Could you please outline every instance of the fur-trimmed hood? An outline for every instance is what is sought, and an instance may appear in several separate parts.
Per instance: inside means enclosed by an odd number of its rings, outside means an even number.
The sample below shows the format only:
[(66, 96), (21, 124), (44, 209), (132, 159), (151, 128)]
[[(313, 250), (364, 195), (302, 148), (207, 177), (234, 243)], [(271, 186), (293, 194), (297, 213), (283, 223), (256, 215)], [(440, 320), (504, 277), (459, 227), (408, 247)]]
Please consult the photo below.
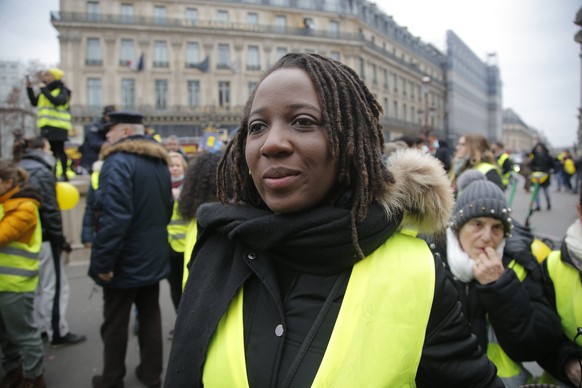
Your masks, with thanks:
[(164, 160), (168, 166), (169, 164), (169, 157), (168, 153), (164, 147), (156, 141), (147, 139), (143, 136), (131, 136), (121, 140), (107, 148), (103, 153), (103, 160), (106, 160), (112, 154), (120, 152), (128, 153), (160, 159)]
[(395, 183), (386, 184), (384, 196), (379, 200), (389, 217), (402, 211), (404, 215), (401, 227), (405, 229), (412, 229), (421, 234), (428, 235), (437, 235), (443, 233), (448, 225), (454, 204), (454, 197), (450, 182), (440, 162), (434, 156), (411, 149), (399, 149), (387, 158), (387, 167), (394, 175)]

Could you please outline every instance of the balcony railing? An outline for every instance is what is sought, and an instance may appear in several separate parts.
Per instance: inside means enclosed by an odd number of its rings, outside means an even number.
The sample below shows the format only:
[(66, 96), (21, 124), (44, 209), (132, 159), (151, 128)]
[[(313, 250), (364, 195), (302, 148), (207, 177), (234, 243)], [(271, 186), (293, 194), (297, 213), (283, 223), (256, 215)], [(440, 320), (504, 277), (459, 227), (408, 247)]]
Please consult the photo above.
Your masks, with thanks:
[(167, 18), (161, 19), (153, 17), (137, 16), (128, 17), (123, 15), (103, 14), (75, 13), (69, 12), (51, 12), (51, 20), (53, 24), (69, 23), (92, 24), (107, 24), (129, 26), (167, 27), (184, 28), (196, 30), (214, 30), (233, 31), (302, 36), (348, 40), (362, 40), (360, 33), (339, 33), (333, 30), (312, 29), (292, 27), (283, 27), (272, 25), (226, 22), (222, 22), (211, 20), (198, 20), (194, 22), (190, 19), (184, 18)]

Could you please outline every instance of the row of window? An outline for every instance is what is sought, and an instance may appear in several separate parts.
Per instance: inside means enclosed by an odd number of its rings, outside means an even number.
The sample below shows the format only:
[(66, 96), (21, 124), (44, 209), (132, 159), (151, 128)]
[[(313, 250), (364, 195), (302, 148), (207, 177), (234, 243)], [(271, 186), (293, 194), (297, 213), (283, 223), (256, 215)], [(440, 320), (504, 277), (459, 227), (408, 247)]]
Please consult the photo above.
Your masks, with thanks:
[[(123, 4), (122, 2), (120, 9), (121, 22), (132, 23), (134, 20), (134, 8), (133, 4)], [(167, 12), (165, 6), (158, 5), (154, 5), (153, 12), (154, 23), (162, 25), (166, 24)], [(87, 4), (87, 13), (89, 20), (95, 21), (99, 21), (100, 11), (100, 6), (98, 1), (89, 1)], [(196, 25), (199, 21), (198, 8), (186, 7), (184, 15), (188, 25)], [(222, 10), (220, 9), (216, 11), (215, 18), (216, 23), (230, 24), (230, 15), (228, 10)], [(259, 25), (259, 14), (256, 12), (247, 12), (245, 22), (251, 25)], [(287, 19), (285, 15), (276, 15), (274, 23), (276, 28), (284, 30), (287, 26)], [(339, 34), (339, 21), (331, 20), (329, 26), (329, 32)], [(306, 23), (305, 27), (313, 27), (312, 24), (308, 25)], [(309, 18), (305, 20), (314, 21)], [(310, 8), (308, 7), (300, 7), (301, 8)], [(310, 0), (306, 3), (312, 2)]]
[[(427, 117), (434, 123), (433, 111), (425, 112), (407, 104), (394, 100), (391, 107), (387, 96), (382, 100), (385, 115), (409, 122), (415, 122), (422, 123)], [(121, 107), (124, 109), (135, 109), (137, 105), (136, 96), (136, 83), (135, 79), (127, 78), (121, 79)], [(102, 80), (99, 78), (87, 78), (87, 107), (100, 107), (106, 104), (102, 98)], [(168, 80), (162, 79), (156, 79), (154, 82), (154, 106), (157, 111), (165, 111), (169, 109), (168, 100)], [(187, 107), (194, 109), (204, 105), (210, 105), (201, 100), (200, 80), (188, 80), (185, 85), (187, 92)], [(221, 107), (227, 107), (231, 106), (231, 83), (227, 81), (218, 81), (217, 105)], [(254, 80), (247, 83), (247, 94), (250, 96), (257, 84)], [(211, 104), (215, 104), (214, 100)]]
[[(119, 61), (120, 65), (130, 65), (135, 64), (138, 60), (139, 56), (136, 49), (135, 40), (122, 38), (120, 42)], [(99, 66), (103, 64), (103, 59), (101, 45), (101, 39), (96, 37), (91, 37), (87, 39), (85, 64), (90, 65), (95, 65)], [(205, 59), (202, 58), (201, 48), (199, 42), (186, 42), (186, 49), (185, 66), (192, 68), (200, 68), (204, 66)], [(168, 42), (163, 40), (154, 41), (152, 65), (155, 67), (169, 67), (169, 63)], [(217, 68), (229, 68), (240, 67), (240, 60), (231, 61), (231, 49), (230, 44), (221, 43), (217, 45)], [(247, 70), (261, 70), (261, 66), (260, 49), (258, 45), (248, 45), (246, 51), (246, 66)], [(277, 47), (275, 51), (275, 61), (287, 53), (287, 48), (283, 47)], [(332, 52), (332, 57), (339, 60), (339, 52)]]
[[(87, 106), (92, 107), (100, 107), (104, 105), (102, 80), (99, 78), (87, 78)], [(121, 81), (121, 107), (125, 109), (133, 109), (137, 106), (136, 95), (136, 79), (124, 78)], [(154, 105), (156, 110), (163, 111), (168, 110), (168, 80), (162, 79), (156, 79), (154, 86)], [(190, 108), (195, 108), (202, 105), (199, 80), (189, 80), (186, 82), (187, 94), (187, 106)], [(227, 81), (219, 81), (217, 99), (219, 107), (227, 107), (231, 105), (231, 84)], [(256, 86), (256, 82), (248, 82), (248, 95), (250, 95)]]
[[(386, 69), (382, 69), (374, 63), (368, 65), (364, 59), (360, 57), (359, 64), (359, 75), (366, 81), (366, 67), (370, 69), (371, 75), (370, 80), (374, 86), (379, 84), (378, 72), (382, 73), (384, 89), (389, 89), (389, 73), (392, 79), (392, 88), (394, 95), (401, 91), (403, 96), (422, 101), (423, 95), (422, 84), (390, 72)], [(185, 68), (198, 68), (204, 71), (208, 71), (208, 64), (202, 58), (201, 48), (199, 42), (186, 42)], [(218, 43), (217, 48), (217, 56), (216, 69), (229, 69), (239, 72), (241, 66), (240, 59), (231, 60), (231, 46), (227, 43)], [(119, 63), (123, 66), (130, 66), (135, 64), (137, 57), (134, 39), (128, 39), (122, 38), (120, 42), (120, 55)], [(159, 68), (169, 68), (168, 42), (157, 39), (154, 43), (152, 66)], [(87, 41), (87, 57), (85, 61), (87, 65), (102, 65), (101, 47), (100, 38), (89, 37)], [(261, 67), (260, 47), (256, 45), (248, 45), (246, 51), (246, 69), (260, 71)], [(275, 52), (275, 61), (287, 53), (287, 47), (276, 47)], [(332, 59), (340, 60), (340, 53), (332, 50), (329, 54)]]

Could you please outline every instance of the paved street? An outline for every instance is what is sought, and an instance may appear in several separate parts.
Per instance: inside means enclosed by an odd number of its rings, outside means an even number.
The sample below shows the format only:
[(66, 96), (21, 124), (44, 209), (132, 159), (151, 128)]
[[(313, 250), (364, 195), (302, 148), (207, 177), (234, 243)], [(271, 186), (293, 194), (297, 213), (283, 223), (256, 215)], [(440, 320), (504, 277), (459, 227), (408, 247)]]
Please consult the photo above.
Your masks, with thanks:
[[(87, 276), (87, 263), (75, 263), (67, 267), (71, 291), (68, 316), (71, 331), (87, 335), (88, 339), (85, 343), (66, 348), (54, 349), (45, 344), (46, 381), (49, 388), (81, 388), (90, 387), (91, 376), (101, 372), (102, 364), (102, 344), (98, 333), (102, 318), (102, 292), (98, 289), (92, 293), (93, 283)], [(570, 193), (555, 192), (556, 187), (552, 185), (551, 190), (553, 209), (549, 211), (536, 212), (531, 219), (533, 230), (537, 233), (559, 240), (565, 233), (568, 227), (576, 218), (576, 205), (578, 196)], [(134, 370), (138, 363), (139, 352), (136, 337), (131, 334), (126, 363), (127, 369), (125, 384), (126, 388), (142, 387), (135, 377)], [(164, 281), (161, 285), (161, 301), (164, 336), (173, 326), (175, 315), (169, 293), (168, 283)], [(523, 224), (529, 203), (529, 194), (525, 193), (520, 182), (514, 200), (514, 218)], [(171, 340), (165, 339), (164, 358), (167, 361)], [(527, 365), (536, 375), (540, 369), (534, 364)], [(545, 200), (541, 205), (545, 210)]]

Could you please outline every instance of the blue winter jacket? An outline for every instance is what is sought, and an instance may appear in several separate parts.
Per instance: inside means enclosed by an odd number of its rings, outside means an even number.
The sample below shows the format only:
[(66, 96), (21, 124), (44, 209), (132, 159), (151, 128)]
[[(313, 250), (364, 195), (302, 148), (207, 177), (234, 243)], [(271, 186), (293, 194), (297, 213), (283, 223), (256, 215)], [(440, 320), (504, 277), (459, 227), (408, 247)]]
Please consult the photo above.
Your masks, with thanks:
[[(93, 244), (89, 274), (97, 283), (105, 287), (118, 288), (133, 288), (153, 284), (165, 278), (169, 274), (167, 225), (171, 217), (173, 203), (167, 153), (163, 146), (142, 136), (131, 136), (114, 144), (104, 153), (104, 162), (99, 179), (99, 187), (95, 194), (95, 239)], [(99, 279), (98, 274), (113, 272), (112, 281), (105, 282)]]

